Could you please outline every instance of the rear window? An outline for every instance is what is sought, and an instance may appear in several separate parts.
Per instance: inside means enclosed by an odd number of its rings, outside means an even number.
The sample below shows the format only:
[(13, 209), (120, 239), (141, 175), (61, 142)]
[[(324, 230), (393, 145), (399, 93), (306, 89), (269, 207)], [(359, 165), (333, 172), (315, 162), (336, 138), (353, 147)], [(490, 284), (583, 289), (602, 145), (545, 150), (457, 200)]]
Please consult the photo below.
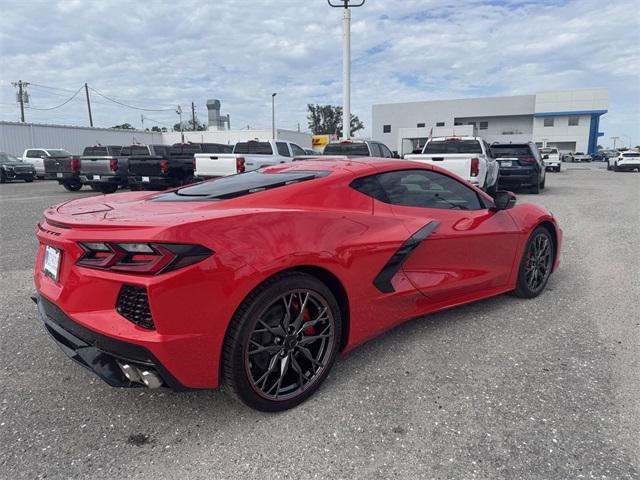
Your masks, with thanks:
[(533, 155), (529, 146), (527, 145), (513, 145), (495, 145), (491, 146), (491, 151), (494, 158), (509, 157), (530, 157)]
[(482, 154), (482, 150), (480, 142), (476, 140), (466, 140), (449, 139), (445, 140), (431, 141), (426, 144), (423, 154)]
[(558, 152), (558, 150), (554, 148), (541, 148), (540, 151), (541, 153), (546, 154), (557, 154)]
[(174, 144), (169, 151), (170, 155), (174, 157), (188, 156), (192, 156), (197, 153), (203, 153), (201, 144)]
[(272, 155), (273, 151), (270, 142), (263, 142), (251, 141), (249, 142), (238, 142), (235, 146), (233, 153), (240, 154)]
[(622, 156), (625, 157), (640, 157), (640, 153), (632, 152), (630, 153), (623, 153)]
[(232, 153), (233, 149), (233, 146), (229, 145), (221, 144), (204, 144), (203, 147), (203, 153)]
[(365, 142), (342, 142), (340, 143), (329, 143), (325, 148), (322, 155), (335, 155), (358, 156), (370, 156), (369, 150)]
[(179, 189), (173, 192), (155, 197), (153, 201), (210, 200), (221, 200), (234, 198), (271, 189), (315, 179), (328, 175), (329, 171), (311, 171), (301, 170), (276, 173), (265, 173), (258, 171), (224, 177), (218, 179)]
[[(132, 156), (145, 156), (149, 155), (149, 148), (146, 146), (133, 146), (128, 150), (130, 150), (129, 155)], [(127, 155), (125, 152), (125, 148), (123, 148), (122, 154)]]
[(71, 153), (61, 149), (55, 149), (53, 150), (48, 150), (49, 155), (53, 157), (65, 157), (72, 156), (72, 154)]
[(108, 150), (106, 146), (98, 146), (96, 147), (86, 147), (83, 152), (83, 156), (109, 156)]

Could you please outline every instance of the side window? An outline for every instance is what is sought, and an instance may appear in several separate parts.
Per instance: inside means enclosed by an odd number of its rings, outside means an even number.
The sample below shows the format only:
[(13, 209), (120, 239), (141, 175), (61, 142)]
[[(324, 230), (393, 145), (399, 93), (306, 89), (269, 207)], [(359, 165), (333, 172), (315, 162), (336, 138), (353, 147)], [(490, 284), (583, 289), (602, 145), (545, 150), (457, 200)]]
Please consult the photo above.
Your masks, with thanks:
[(287, 157), (290, 157), (290, 155), (287, 144), (284, 142), (276, 142), (276, 144), (277, 150), (279, 155)]
[(436, 172), (423, 170), (402, 170), (379, 174), (377, 177), (389, 203), (396, 205), (413, 207), (460, 210), (479, 210), (484, 208), (474, 190), (462, 183), (444, 174)]
[(37, 150), (28, 150), (26, 156), (29, 158), (38, 158), (41, 156), (38, 152)]
[(392, 153), (386, 145), (382, 144), (380, 144), (380, 149), (381, 147), (383, 157), (388, 158), (393, 158), (393, 154)]
[(382, 153), (380, 147), (377, 143), (373, 142), (372, 141), (369, 145), (370, 152), (370, 156), (375, 157), (381, 157)]
[(302, 148), (295, 144), (292, 143), (290, 144), (292, 152), (294, 156), (305, 155), (306, 155), (305, 151)]

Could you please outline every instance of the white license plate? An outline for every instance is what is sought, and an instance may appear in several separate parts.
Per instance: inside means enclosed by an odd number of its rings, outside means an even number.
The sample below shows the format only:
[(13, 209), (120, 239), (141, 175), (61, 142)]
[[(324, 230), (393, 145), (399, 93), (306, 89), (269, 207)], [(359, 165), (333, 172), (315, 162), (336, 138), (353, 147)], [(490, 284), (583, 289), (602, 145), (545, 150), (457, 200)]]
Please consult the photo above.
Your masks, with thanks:
[(512, 162), (510, 161), (501, 161), (500, 164), (501, 167), (510, 167), (512, 166)]
[(150, 182), (150, 177), (146, 176), (143, 176), (142, 179), (143, 182)]
[(64, 177), (63, 176), (63, 173), (57, 173), (57, 177), (60, 178)]
[(100, 175), (93, 175), (93, 180), (100, 180)]
[(59, 272), (61, 254), (60, 250), (54, 247), (50, 246), (46, 246), (44, 256), (44, 261), (43, 270), (46, 275), (50, 276), (53, 280), (57, 281)]

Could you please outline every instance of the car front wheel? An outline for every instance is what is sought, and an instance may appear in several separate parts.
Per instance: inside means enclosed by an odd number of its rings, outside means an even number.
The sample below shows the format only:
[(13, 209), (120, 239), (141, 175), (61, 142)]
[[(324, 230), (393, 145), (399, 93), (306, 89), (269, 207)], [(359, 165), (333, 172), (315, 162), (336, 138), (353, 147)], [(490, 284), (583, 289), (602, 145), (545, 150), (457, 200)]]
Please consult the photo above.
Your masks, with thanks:
[(231, 394), (253, 408), (264, 411), (282, 411), (300, 404), (316, 391), (329, 373), (340, 345), (341, 325), (340, 309), (334, 296), (326, 285), (315, 277), (299, 272), (291, 272), (277, 275), (255, 289), (243, 302), (232, 319), (226, 336), (223, 350), (222, 373), (224, 383)]
[(554, 246), (552, 236), (546, 228), (542, 227), (537, 227), (528, 239), (523, 256), (520, 263), (516, 287), (513, 293), (518, 297), (527, 298), (532, 298), (538, 296), (544, 289), (548, 281), (553, 266), (554, 256)]

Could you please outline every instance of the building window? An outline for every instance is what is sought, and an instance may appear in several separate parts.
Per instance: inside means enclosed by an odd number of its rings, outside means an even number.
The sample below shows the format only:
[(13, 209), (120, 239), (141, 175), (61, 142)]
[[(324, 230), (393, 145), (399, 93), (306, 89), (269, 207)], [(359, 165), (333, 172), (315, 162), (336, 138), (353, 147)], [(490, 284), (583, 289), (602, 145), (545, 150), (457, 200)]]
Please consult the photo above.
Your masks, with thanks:
[(391, 131), (391, 125), (383, 125), (383, 133), (390, 133)]
[(488, 121), (480, 121), (479, 124), (479, 128), (480, 130), (484, 130), (488, 129)]
[(436, 125), (436, 127), (443, 127), (445, 126), (445, 122), (437, 122)]
[(425, 127), (425, 123), (417, 123), (417, 128), (423, 128)]
[(579, 124), (579, 116), (570, 116), (568, 119), (568, 125), (571, 126), (578, 126)]
[(552, 117), (545, 117), (544, 120), (544, 127), (553, 127), (554, 125), (554, 118)]

